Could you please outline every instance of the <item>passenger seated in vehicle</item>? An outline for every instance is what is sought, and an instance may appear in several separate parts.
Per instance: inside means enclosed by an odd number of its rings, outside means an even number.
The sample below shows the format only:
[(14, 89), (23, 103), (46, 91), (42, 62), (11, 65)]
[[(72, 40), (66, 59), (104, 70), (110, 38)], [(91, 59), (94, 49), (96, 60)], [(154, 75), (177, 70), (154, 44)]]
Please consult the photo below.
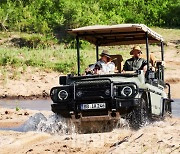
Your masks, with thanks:
[(125, 61), (124, 68), (123, 66), (123, 71), (130, 71), (143, 70), (145, 73), (147, 70), (147, 61), (145, 59), (141, 58), (142, 51), (141, 50), (139, 46), (134, 46), (132, 50), (130, 51), (130, 55), (133, 55), (132, 58), (129, 59)]
[(110, 55), (113, 63), (115, 64), (115, 73), (121, 73), (122, 72), (123, 64), (123, 60), (122, 55), (116, 54), (114, 55)]
[(85, 70), (86, 74), (110, 74), (114, 73), (115, 69), (115, 64), (113, 63), (111, 58), (107, 50), (103, 50), (101, 54), (100, 53), (101, 58), (94, 64), (90, 66), (90, 67)]
[[(149, 61), (150, 69), (153, 71), (155, 71), (156, 67), (157, 60), (154, 54), (155, 53), (150, 53), (149, 56)], [(141, 58), (145, 58), (144, 59), (147, 57), (145, 56), (147, 55), (143, 54), (142, 53)]]

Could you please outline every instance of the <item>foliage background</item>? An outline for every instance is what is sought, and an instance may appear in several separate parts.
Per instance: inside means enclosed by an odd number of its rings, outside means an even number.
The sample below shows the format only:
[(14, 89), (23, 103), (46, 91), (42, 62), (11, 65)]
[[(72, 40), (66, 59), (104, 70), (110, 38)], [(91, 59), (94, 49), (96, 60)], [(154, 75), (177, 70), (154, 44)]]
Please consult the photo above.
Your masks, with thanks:
[(76, 28), (82, 26), (97, 24), (109, 24), (132, 23), (143, 23), (150, 26), (180, 27), (180, 0), (97, 0), (33, 0), (0, 0), (0, 24), (1, 30), (16, 31), (26, 32), (33, 33), (40, 33), (50, 35), (56, 31), (61, 32), (62, 38), (63, 38), (65, 34), (65, 30), (69, 28)]

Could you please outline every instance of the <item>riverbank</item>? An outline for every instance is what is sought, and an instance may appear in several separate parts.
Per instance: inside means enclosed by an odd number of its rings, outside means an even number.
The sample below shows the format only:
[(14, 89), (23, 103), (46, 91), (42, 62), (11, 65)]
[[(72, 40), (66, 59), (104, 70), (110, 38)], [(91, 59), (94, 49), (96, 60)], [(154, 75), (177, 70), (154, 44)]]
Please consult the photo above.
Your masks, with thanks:
[[(104, 154), (102, 153), (111, 154), (118, 154), (120, 150), (123, 153), (132, 153), (136, 154), (141, 153), (170, 153), (175, 154), (180, 152), (179, 145), (180, 119), (174, 117), (170, 118), (168, 117), (163, 121), (156, 121), (151, 124), (136, 131), (126, 127), (115, 129), (111, 132), (102, 133), (80, 134), (75, 133), (71, 134), (51, 134), (43, 132), (36, 131), (22, 132), (7, 130), (9, 128), (17, 127), (21, 125), (36, 113), (40, 111), (31, 110), (24, 110), (22, 109), (18, 111), (14, 109), (0, 108), (0, 124), (1, 128), (7, 128), (5, 130), (0, 130), (0, 153), (4, 154), (15, 153), (23, 154), (26, 153), (62, 153), (97, 154), (97, 153)], [(41, 111), (41, 112), (47, 117), (53, 113), (47, 111)]]
[(40, 70), (37, 68), (28, 67), (24, 73), (17, 79), (16, 80), (8, 78), (5, 79), (7, 80), (1, 80), (0, 89), (1, 89), (0, 94), (0, 98), (17, 99), (40, 99), (49, 97), (49, 94), (50, 90), (53, 86), (57, 86), (58, 84), (60, 73), (56, 72), (47, 72)]

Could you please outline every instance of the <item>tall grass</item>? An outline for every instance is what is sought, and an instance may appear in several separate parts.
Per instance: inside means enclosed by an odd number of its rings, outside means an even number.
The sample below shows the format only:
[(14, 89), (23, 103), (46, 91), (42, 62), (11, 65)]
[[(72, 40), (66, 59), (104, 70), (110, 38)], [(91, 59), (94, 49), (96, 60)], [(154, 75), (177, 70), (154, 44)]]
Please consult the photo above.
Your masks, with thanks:
[[(23, 67), (24, 72), (25, 71), (27, 66), (37, 67), (42, 70), (46, 70), (46, 69), (63, 73), (77, 73), (77, 58), (76, 49), (64, 49), (64, 45), (60, 45), (55, 48), (35, 49), (30, 49), (26, 47), (22, 48), (14, 48), (16, 47), (6, 48), (0, 47), (0, 66), (7, 67), (5, 66), (10, 66), (16, 69), (16, 68)], [(96, 53), (95, 48), (89, 48), (85, 49), (81, 49), (80, 51), (80, 55), (81, 73), (83, 73), (85, 69), (89, 66), (88, 65), (96, 62)], [(99, 53), (101, 53), (103, 49), (106, 49), (110, 51), (110, 54), (120, 54), (122, 55), (124, 60), (125, 60), (130, 57), (129, 52), (131, 50), (132, 46), (133, 45), (129, 46), (105, 47), (100, 47), (99, 49)], [(144, 50), (145, 46), (142, 46), (143, 51)]]
[[(66, 45), (62, 44), (60, 45), (54, 41), (49, 48), (49, 45), (43, 45), (48, 43), (46, 39), (43, 43), (44, 37), (39, 36), (35, 35), (30, 36), (30, 34), (24, 34), (20, 33), (20, 38), (25, 38), (26, 40), (30, 40), (34, 41), (33, 38), (37, 38), (41, 40), (40, 41), (36, 48), (13, 46), (14, 44), (7, 42), (0, 46), (0, 68), (1, 72), (0, 72), (2, 76), (6, 76), (6, 72), (5, 69), (10, 66), (10, 67), (14, 68), (15, 72), (12, 76), (16, 76), (20, 75), (15, 71), (21, 67), (24, 72), (28, 66), (37, 67), (43, 70), (47, 70), (57, 71), (65, 74), (73, 72), (77, 74), (77, 60), (76, 49), (72, 49)], [(81, 47), (80, 52), (81, 69), (81, 73), (83, 73), (86, 67), (90, 64), (95, 63), (96, 59), (96, 55), (95, 46), (83, 43)], [(179, 45), (178, 41), (180, 36), (180, 29), (173, 29), (151, 28), (163, 35), (165, 41), (171, 42), (175, 42), (177, 50)], [(99, 47), (99, 54), (104, 49), (110, 50), (110, 54), (122, 54), (124, 61), (128, 58), (130, 58), (129, 52), (134, 45), (126, 46), (104, 47)], [(154, 52), (156, 57), (160, 57), (160, 47), (156, 45), (149, 45), (150, 52)], [(0, 40), (6, 39), (13, 38), (12, 36), (17, 35), (17, 34), (0, 33)], [(140, 45), (144, 54), (145, 52), (145, 45)], [(39, 44), (43, 44), (40, 47)], [(166, 49), (168, 47), (165, 47), (165, 51)]]
[[(21, 67), (24, 66), (24, 67), (29, 66), (38, 67), (41, 69), (49, 69), (54, 71), (58, 71), (63, 73), (76, 72), (77, 68), (76, 69), (76, 64), (77, 58), (75, 49), (63, 49), (63, 46), (59, 46), (58, 49), (53, 49), (49, 48), (43, 49), (39, 49), (19, 48), (4, 48), (0, 47), (0, 66), (11, 66), (15, 68)], [(83, 67), (88, 66), (88, 63), (93, 63), (93, 57), (95, 57), (95, 56), (91, 51), (87, 50), (82, 50), (80, 60), (81, 58), (81, 63)]]
[[(64, 73), (76, 73), (77, 71), (77, 58), (76, 49), (64, 49), (64, 45), (60, 45), (55, 48), (35, 49), (30, 49), (26, 47), (22, 48), (17, 48), (13, 47), (9, 48), (5, 48), (0, 46), (0, 66), (10, 66), (14, 68), (22, 67), (26, 68), (27, 66), (38, 67), (43, 70), (47, 69)], [(95, 63), (96, 59), (96, 57), (95, 52), (96, 54), (95, 48), (86, 48), (88, 49), (84, 49), (80, 50), (80, 54), (81, 72), (82, 73), (89, 64)], [(127, 57), (128, 53), (124, 52), (119, 53), (120, 49), (116, 48), (102, 47), (99, 50), (99, 54), (104, 48), (110, 50), (110, 52), (114, 54), (116, 53), (121, 54), (126, 57)]]

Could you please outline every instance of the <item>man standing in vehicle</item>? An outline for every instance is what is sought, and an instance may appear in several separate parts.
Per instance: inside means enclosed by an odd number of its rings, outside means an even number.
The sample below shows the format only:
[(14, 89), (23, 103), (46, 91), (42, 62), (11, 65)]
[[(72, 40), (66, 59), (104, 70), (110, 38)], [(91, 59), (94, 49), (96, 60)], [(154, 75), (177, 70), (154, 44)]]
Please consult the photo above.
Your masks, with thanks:
[(132, 50), (130, 51), (130, 55), (133, 55), (132, 58), (131, 58), (127, 60), (126, 61), (123, 68), (123, 71), (130, 71), (143, 70), (145, 73), (147, 69), (147, 61), (145, 59), (141, 58), (141, 56), (142, 52), (140, 47), (138, 46), (134, 46)]
[(93, 72), (93, 74), (109, 74), (114, 73), (115, 69), (115, 65), (111, 60), (111, 58), (107, 50), (103, 50), (101, 54), (100, 53), (101, 58), (94, 64), (90, 66), (90, 67), (86, 69), (86, 72), (90, 72), (89, 71)]

